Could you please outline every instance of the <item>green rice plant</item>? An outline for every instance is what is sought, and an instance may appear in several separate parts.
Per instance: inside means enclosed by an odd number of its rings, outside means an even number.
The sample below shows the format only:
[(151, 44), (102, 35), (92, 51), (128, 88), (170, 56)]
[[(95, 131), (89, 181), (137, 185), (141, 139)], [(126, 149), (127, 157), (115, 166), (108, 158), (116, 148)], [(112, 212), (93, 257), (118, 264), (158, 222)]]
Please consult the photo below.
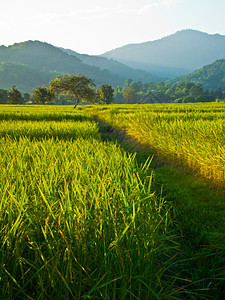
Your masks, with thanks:
[[(64, 140), (56, 142), (52, 139), (35, 142), (23, 137), (19, 141), (7, 139), (1, 140), (1, 167), (4, 171), (0, 176), (2, 184), (0, 191), (1, 265), (1, 296), (32, 298), (62, 298), (101, 297), (110, 299), (113, 294), (115, 299), (135, 296), (140, 298), (158, 295), (169, 295), (168, 284), (163, 269), (164, 264), (172, 258), (178, 245), (175, 238), (170, 232), (170, 206), (162, 199), (156, 197), (151, 189), (151, 176), (141, 180), (134, 156), (128, 156), (115, 145), (92, 140), (77, 139), (74, 143)], [(8, 154), (3, 150), (8, 144)]]
[(39, 121), (19, 121), (12, 120), (14, 121), (0, 121), (0, 137), (9, 137), (17, 139), (21, 137), (26, 137), (32, 139), (46, 139), (50, 138), (61, 139), (75, 139), (79, 137), (87, 138), (92, 137), (99, 139), (100, 137), (96, 123), (92, 121), (72, 121), (68, 120), (60, 121), (45, 121), (47, 120)]
[[(181, 295), (190, 295), (192, 291), (186, 291), (187, 286), (193, 285), (189, 280), (182, 279), (182, 268), (178, 266), (179, 246), (177, 229), (173, 224), (173, 210), (171, 204), (161, 197), (156, 195), (152, 189), (152, 174), (149, 168), (150, 159), (141, 167), (137, 165), (135, 155), (129, 155), (116, 144), (101, 141), (96, 125), (86, 119), (78, 120), (54, 118), (63, 108), (44, 108), (16, 107), (10, 118), (6, 117), (6, 112), (1, 111), (4, 115), (1, 120), (0, 159), (0, 297), (4, 299), (149, 299), (179, 299)], [(29, 113), (29, 118), (17, 118), (21, 114)], [(85, 107), (88, 116), (92, 108)], [(51, 122), (47, 120), (49, 115), (53, 116)], [(12, 109), (7, 106), (3, 110)], [(38, 121), (36, 114), (41, 116)], [(70, 114), (85, 114), (83, 112)]]
[(12, 105), (1, 105), (0, 114), (0, 121), (15, 121), (19, 120), (24, 121), (63, 121), (67, 120), (74, 121), (90, 121), (90, 117), (86, 114), (82, 113), (78, 110), (74, 110), (71, 106), (49, 106), (31, 105), (27, 106), (23, 105), (24, 106)]
[[(224, 269), (225, 264), (224, 253), (224, 183), (224, 125), (225, 107), (224, 103), (197, 103), (199, 104), (119, 105), (109, 106), (107, 110), (99, 109), (93, 106), (93, 111), (87, 110), (92, 114), (110, 124), (132, 138), (130, 144), (135, 139), (152, 153), (156, 153), (160, 160), (160, 164), (155, 163), (154, 177), (155, 175), (154, 188), (160, 192), (163, 184), (166, 199), (172, 200), (177, 220), (184, 238), (180, 240), (183, 253), (183, 262), (182, 267), (187, 273), (182, 277), (192, 279), (190, 286), (186, 285), (187, 290), (192, 291), (191, 295), (195, 299), (201, 298), (200, 291), (204, 294), (203, 299), (222, 299), (224, 295), (224, 280), (225, 276)], [(221, 189), (219, 191), (210, 188), (209, 181)], [(192, 281), (196, 282), (198, 291), (196, 295)], [(182, 296), (182, 291), (178, 296), (185, 299), (188, 295)], [(161, 166), (164, 161), (164, 167)]]

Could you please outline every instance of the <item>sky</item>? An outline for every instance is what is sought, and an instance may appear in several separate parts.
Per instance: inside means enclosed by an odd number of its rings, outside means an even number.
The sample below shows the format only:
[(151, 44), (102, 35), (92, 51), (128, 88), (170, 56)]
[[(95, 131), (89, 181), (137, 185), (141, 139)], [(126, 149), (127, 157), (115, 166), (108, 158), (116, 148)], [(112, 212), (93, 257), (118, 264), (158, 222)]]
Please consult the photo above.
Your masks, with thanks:
[(94, 55), (102, 54), (110, 50), (129, 44), (156, 40), (184, 29), (193, 29), (213, 34), (217, 33), (225, 35), (225, 0), (107, 0), (8, 0), (1, 3), (0, 34), (0, 45), (6, 46), (29, 40), (37, 40), (49, 43), (53, 45), (73, 50), (79, 53)]

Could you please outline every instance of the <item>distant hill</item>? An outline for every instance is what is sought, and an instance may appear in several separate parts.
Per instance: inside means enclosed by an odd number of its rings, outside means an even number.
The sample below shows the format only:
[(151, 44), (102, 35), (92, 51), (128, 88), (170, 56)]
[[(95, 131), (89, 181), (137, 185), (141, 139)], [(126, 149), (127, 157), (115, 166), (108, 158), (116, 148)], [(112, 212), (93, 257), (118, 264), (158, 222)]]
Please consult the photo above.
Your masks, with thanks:
[(82, 62), (79, 58), (69, 55), (58, 48), (46, 43), (44, 43), (37, 41), (26, 41), (28, 42), (19, 43), (8, 47), (2, 46), (0, 48), (0, 77), (2, 80), (0, 83), (0, 88), (8, 88), (10, 84), (14, 84), (23, 91), (30, 92), (33, 88), (43, 84), (48, 85), (49, 82), (58, 75), (65, 73), (70, 74), (83, 74), (95, 80), (96, 85), (99, 85), (107, 83), (116, 86), (124, 83), (124, 79), (118, 75), (112, 74), (106, 70), (101, 70), (97, 67), (91, 66)]
[(171, 35), (158, 40), (143, 43), (127, 45), (107, 52), (101, 55), (107, 58), (116, 60), (133, 68), (138, 68), (157, 75), (165, 77), (173, 77), (183, 75), (191, 72), (203, 66), (214, 62), (215, 60), (225, 58), (225, 36), (217, 34), (213, 35), (194, 30), (187, 29), (189, 30), (183, 30)]
[[(224, 78), (223, 74), (225, 54), (225, 36), (217, 34), (212, 35), (194, 30), (183, 30), (174, 34), (155, 41), (136, 44), (132, 44), (107, 52), (101, 56), (95, 56), (80, 54), (72, 50), (60, 48), (38, 41), (29, 41), (21, 43), (17, 43), (8, 47), (0, 46), (0, 88), (7, 89), (14, 85), (23, 92), (30, 92), (35, 88), (44, 84), (46, 85), (58, 75), (67, 74), (84, 74), (88, 77), (94, 79), (97, 86), (104, 84), (110, 84), (115, 87), (124, 85), (126, 79), (130, 78), (134, 81), (149, 82), (157, 82), (171, 78), (187, 74), (187, 76), (174, 79), (172, 82), (177, 82), (190, 80), (196, 83), (200, 82), (204, 88), (215, 88), (218, 86), (224, 88)], [(212, 65), (216, 61), (216, 65)]]
[(161, 77), (153, 76), (146, 72), (142, 71), (136, 71), (120, 63), (114, 62), (104, 58), (98, 57), (94, 57), (78, 54), (71, 50), (66, 50), (66, 51), (52, 45), (38, 41), (26, 41), (28, 42), (17, 43), (8, 47), (0, 46), (0, 88), (7, 89), (14, 85), (23, 92), (30, 92), (35, 88), (44, 84), (46, 85), (58, 75), (67, 74), (84, 74), (88, 77), (94, 79), (97, 86), (104, 84), (110, 84), (113, 86), (123, 86), (128, 77), (134, 80), (147, 81), (160, 81)]
[(60, 48), (62, 50), (67, 53), (67, 54), (72, 55), (78, 58), (84, 63), (93, 66), (98, 67), (102, 70), (107, 70), (112, 74), (118, 75), (126, 80), (126, 79), (130, 78), (134, 81), (147, 82), (156, 82), (164, 80), (165, 78), (160, 77), (156, 75), (153, 75), (148, 72), (138, 69), (133, 69), (117, 61), (112, 59), (108, 59), (104, 57), (91, 55), (81, 54), (78, 53), (74, 51), (68, 49)]
[(219, 59), (221, 60), (217, 60), (213, 63), (205, 66), (191, 73), (178, 77), (171, 79), (167, 81), (169, 84), (177, 84), (183, 82), (190, 81), (196, 84), (200, 84), (202, 85), (204, 89), (211, 89), (211, 87), (214, 91), (215, 89), (220, 87), (221, 89), (225, 91), (225, 59)]
[(59, 75), (63, 75), (59, 72), (41, 71), (37, 69), (32, 68), (27, 65), (21, 64), (22, 63), (6, 62), (1, 62), (0, 65), (0, 87), (5, 89), (9, 89), (14, 85), (16, 85), (20, 90), (25, 92), (29, 92), (38, 87), (39, 86), (46, 85), (56, 77)]

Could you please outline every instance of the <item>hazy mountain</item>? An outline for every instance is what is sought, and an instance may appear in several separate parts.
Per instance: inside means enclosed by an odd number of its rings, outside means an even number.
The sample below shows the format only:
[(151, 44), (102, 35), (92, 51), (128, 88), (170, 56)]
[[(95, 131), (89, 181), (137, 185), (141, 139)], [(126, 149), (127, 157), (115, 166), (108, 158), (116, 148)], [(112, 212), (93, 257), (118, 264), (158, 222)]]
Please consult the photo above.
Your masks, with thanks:
[(98, 67), (102, 70), (107, 70), (112, 74), (118, 75), (126, 80), (127, 79), (131, 77), (133, 81), (150, 82), (157, 82), (162, 80), (165, 79), (156, 75), (153, 75), (148, 72), (138, 69), (133, 69), (117, 61), (112, 59), (108, 59), (104, 57), (91, 55), (83, 54), (78, 53), (69, 49), (59, 48), (62, 50), (67, 53), (67, 54), (72, 55), (80, 59), (83, 63), (97, 67)]
[(176, 33), (158, 40), (136, 44), (131, 44), (106, 52), (102, 56), (107, 58), (116, 60), (133, 68), (137, 68), (142, 69), (151, 73), (166, 77), (170, 77), (179, 76), (193, 71), (203, 66), (211, 63), (218, 59), (225, 58), (225, 36), (220, 35), (218, 34), (212, 35), (194, 30), (183, 30)]
[(167, 81), (169, 84), (177, 84), (186, 81), (190, 81), (195, 83), (196, 84), (200, 84), (202, 85), (204, 89), (215, 89), (221, 87), (224, 91), (225, 89), (225, 59), (220, 59), (222, 60), (217, 60), (213, 63), (205, 66), (191, 73), (178, 77), (171, 79)]
[(28, 92), (32, 91), (35, 88), (44, 84), (46, 85), (58, 75), (67, 74), (84, 74), (88, 77), (94, 79), (97, 86), (103, 84), (111, 84), (112, 86), (123, 85), (125, 81), (128, 77), (134, 80), (147, 81), (159, 81), (163, 79), (156, 76), (153, 76), (146, 72), (138, 70), (134, 70), (122, 64), (105, 58), (88, 56), (79, 54), (71, 50), (63, 50), (46, 43), (35, 41), (26, 41), (28, 42), (18, 43), (8, 47), (0, 46), (0, 88), (9, 88), (13, 85), (16, 85), (18, 89)]
[(0, 65), (0, 87), (6, 89), (8, 89), (15, 85), (22, 91), (25, 92), (29, 92), (38, 87), (39, 86), (46, 85), (58, 75), (63, 75), (58, 72), (54, 72), (42, 71), (32, 68), (27, 65), (21, 64), (22, 63), (6, 62), (1, 62)]
[[(225, 37), (217, 34), (213, 35), (193, 30), (184, 30), (155, 41), (128, 45), (105, 53), (104, 56), (95, 56), (80, 54), (71, 50), (55, 47), (49, 44), (36, 41), (30, 41), (19, 43), (6, 47), (0, 45), (0, 88), (8, 88), (15, 84), (22, 92), (29, 92), (40, 85), (47, 84), (58, 75), (67, 74), (84, 74), (88, 77), (94, 79), (97, 86), (106, 83), (116, 87), (118, 85), (123, 86), (127, 78), (131, 78), (135, 81), (139, 81), (143, 82), (150, 81), (157, 82), (163, 80), (163, 77), (173, 77), (183, 75), (194, 71), (205, 66), (204, 68), (184, 77), (176, 78), (174, 82), (185, 80), (189, 80), (202, 83), (205, 88), (221, 86), (224, 81), (223, 68), (224, 63), (221, 59), (225, 58)], [(215, 60), (220, 60), (210, 68), (205, 65), (212, 64)], [(150, 75), (154, 73), (162, 77)], [(220, 72), (218, 76), (218, 69)]]
[(19, 43), (8, 47), (2, 46), (0, 48), (0, 77), (2, 80), (0, 83), (0, 88), (8, 88), (9, 84), (15, 84), (20, 89), (24, 91), (29, 91), (38, 86), (43, 84), (48, 85), (49, 82), (59, 74), (83, 74), (95, 80), (96, 85), (99, 85), (107, 83), (116, 86), (124, 83), (124, 79), (118, 75), (112, 74), (106, 70), (100, 70), (100, 68), (83, 63), (79, 58), (69, 55), (58, 48), (46, 43), (44, 43), (37, 41), (26, 41), (28, 42)]

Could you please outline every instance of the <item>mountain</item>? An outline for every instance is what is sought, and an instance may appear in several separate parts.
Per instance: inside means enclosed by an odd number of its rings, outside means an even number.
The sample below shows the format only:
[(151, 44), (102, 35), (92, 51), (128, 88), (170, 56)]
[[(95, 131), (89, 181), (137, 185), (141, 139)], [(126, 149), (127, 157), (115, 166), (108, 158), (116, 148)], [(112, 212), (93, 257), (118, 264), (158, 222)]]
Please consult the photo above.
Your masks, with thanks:
[(63, 50), (50, 44), (37, 41), (25, 41), (27, 42), (17, 43), (8, 47), (0, 46), (0, 88), (9, 89), (12, 85), (16, 85), (18, 89), (24, 92), (30, 92), (37, 87), (44, 84), (46, 85), (58, 75), (69, 74), (73, 75), (84, 74), (88, 77), (94, 79), (97, 86), (104, 84), (111, 84), (113, 87), (118, 85), (123, 86), (128, 77), (134, 80), (147, 81), (159, 81), (163, 79), (140, 70), (137, 71), (130, 68), (119, 63), (111, 61), (105, 58), (88, 56), (79, 54), (71, 50)]
[(205, 66), (197, 70), (192, 73), (188, 74), (168, 80), (167, 83), (172, 84), (178, 84), (182, 82), (190, 81), (196, 84), (200, 84), (202, 85), (204, 89), (210, 89), (212, 88), (214, 90), (220, 87), (221, 89), (225, 91), (225, 59), (219, 59), (221, 60), (217, 60), (213, 63)]
[(21, 91), (26, 92), (31, 92), (31, 91), (39, 86), (46, 85), (56, 77), (63, 74), (58, 73), (60, 72), (55, 72), (41, 71), (37, 69), (32, 68), (27, 65), (21, 63), (7, 62), (1, 62), (0, 65), (0, 84), (1, 88), (5, 89), (9, 89), (14, 85), (16, 85)]
[[(23, 92), (30, 92), (35, 88), (44, 84), (46, 85), (58, 75), (69, 74), (84, 74), (88, 77), (94, 79), (97, 86), (104, 84), (110, 84), (113, 86), (123, 86), (127, 78), (131, 78), (134, 81), (149, 82), (147, 81), (156, 82), (171, 78), (194, 72), (194, 75), (188, 75), (192, 81), (196, 80), (202, 82), (203, 86), (207, 88), (219, 86), (224, 82), (223, 70), (218, 76), (218, 71), (214, 65), (208, 71), (208, 66), (217, 60), (217, 69), (222, 70), (221, 59), (225, 59), (225, 36), (217, 34), (212, 35), (194, 30), (183, 30), (174, 34), (155, 41), (128, 45), (110, 51), (100, 56), (95, 56), (80, 54), (72, 50), (55, 47), (47, 43), (43, 43), (39, 41), (29, 41), (21, 43), (17, 43), (8, 47), (0, 46), (0, 88), (7, 89), (14, 85)], [(189, 77), (184, 77), (173, 81), (185, 80)], [(204, 66), (203, 71), (197, 70)]]
[(16, 85), (18, 89), (28, 92), (40, 85), (47, 84), (58, 75), (67, 74), (83, 74), (95, 80), (96, 85), (99, 85), (107, 83), (116, 86), (124, 83), (124, 79), (118, 75), (112, 74), (106, 70), (101, 70), (97, 67), (91, 66), (82, 62), (79, 58), (69, 55), (60, 49), (49, 44), (36, 41), (26, 41), (28, 42), (18, 43), (8, 47), (0, 46), (0, 72), (1, 84), (0, 88), (7, 88), (11, 85)]
[(91, 55), (83, 54), (78, 53), (69, 49), (59, 48), (68, 54), (76, 57), (80, 59), (83, 63), (100, 68), (102, 70), (107, 70), (112, 74), (118, 75), (124, 79), (132, 78), (133, 81), (148, 82), (156, 82), (164, 80), (165, 78), (160, 77), (156, 75), (153, 75), (148, 72), (138, 69), (133, 69), (117, 61), (112, 59), (108, 59), (104, 57)]
[(158, 40), (135, 44), (131, 44), (106, 52), (100, 56), (116, 60), (133, 68), (138, 68), (157, 75), (170, 78), (192, 72), (197, 69), (201, 68), (203, 66), (214, 62), (215, 60), (225, 58), (225, 36), (217, 34), (213, 35), (194, 30), (189, 29), (183, 30)]

